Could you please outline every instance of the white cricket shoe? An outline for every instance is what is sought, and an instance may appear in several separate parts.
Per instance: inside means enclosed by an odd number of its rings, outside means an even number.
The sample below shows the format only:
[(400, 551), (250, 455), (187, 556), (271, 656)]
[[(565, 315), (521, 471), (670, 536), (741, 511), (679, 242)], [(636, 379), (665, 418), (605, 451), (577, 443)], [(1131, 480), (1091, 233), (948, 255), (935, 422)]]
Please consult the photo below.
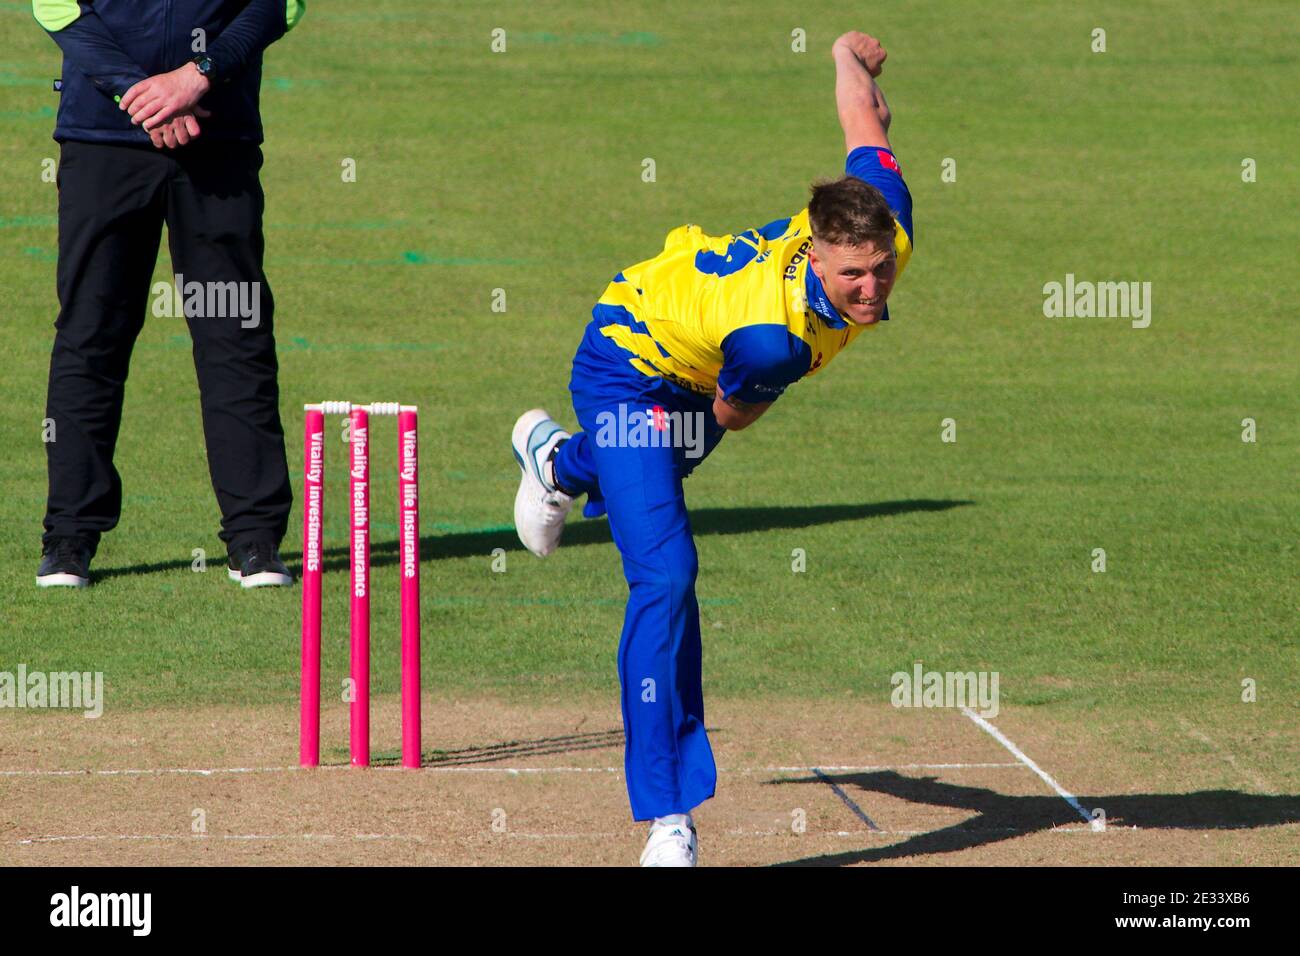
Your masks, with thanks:
[(558, 548), (566, 518), (576, 499), (555, 488), (548, 460), (557, 443), (572, 437), (541, 409), (533, 409), (521, 415), (514, 425), (512, 436), (513, 453), (523, 471), (514, 506), (514, 520), (518, 536), (527, 549), (537, 557), (545, 557)]
[(698, 843), (696, 830), (689, 814), (679, 814), (666, 817), (656, 818), (652, 824), (646, 844), (640, 859), (640, 867), (696, 867)]

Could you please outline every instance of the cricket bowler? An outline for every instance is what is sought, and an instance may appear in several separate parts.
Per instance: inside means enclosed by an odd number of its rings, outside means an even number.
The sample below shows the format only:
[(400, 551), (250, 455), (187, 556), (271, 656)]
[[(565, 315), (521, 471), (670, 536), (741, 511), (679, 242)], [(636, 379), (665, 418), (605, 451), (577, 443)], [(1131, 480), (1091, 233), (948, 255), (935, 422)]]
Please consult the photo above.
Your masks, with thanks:
[(887, 55), (876, 38), (850, 31), (833, 43), (836, 100), (847, 152), (845, 177), (813, 185), (808, 206), (797, 214), (731, 235), (712, 237), (693, 224), (672, 230), (658, 256), (620, 271), (597, 302), (573, 362), (569, 391), (581, 430), (571, 435), (539, 408), (524, 413), (514, 425), (511, 444), (523, 474), (515, 502), (516, 532), (530, 552), (544, 558), (558, 547), (567, 514), (578, 497), (586, 494), (584, 517), (607, 515), (630, 590), (618, 654), (628, 791), (634, 820), (651, 821), (642, 866), (695, 866), (698, 842), (691, 811), (715, 793), (716, 768), (704, 725), (701, 636), (695, 586), (698, 564), (682, 482), (728, 432), (748, 428), (795, 382), (820, 372), (865, 330), (890, 319), (886, 301), (912, 255), (912, 201), (889, 142), (890, 110), (876, 81)]

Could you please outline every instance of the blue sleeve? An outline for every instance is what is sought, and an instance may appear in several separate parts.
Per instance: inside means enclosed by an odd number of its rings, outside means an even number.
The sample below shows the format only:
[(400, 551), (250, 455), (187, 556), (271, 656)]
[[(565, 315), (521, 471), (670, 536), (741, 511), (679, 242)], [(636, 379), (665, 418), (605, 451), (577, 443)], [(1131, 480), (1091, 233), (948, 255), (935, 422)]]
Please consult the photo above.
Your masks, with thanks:
[(95, 87), (111, 97), (120, 97), (132, 86), (149, 75), (122, 49), (108, 28), (88, 4), (65, 3), (43, 5), (36, 17), (61, 49), (66, 63), (85, 75)]
[(785, 325), (761, 324), (736, 328), (721, 342), (724, 359), (718, 379), (724, 398), (735, 398), (749, 404), (776, 401), (789, 385), (801, 378), (810, 369), (811, 351), (807, 343), (791, 333)]
[(915, 245), (912, 214), (912, 198), (901, 173), (901, 168), (891, 150), (873, 146), (862, 146), (853, 150), (846, 159), (846, 173), (865, 181), (879, 190), (887, 201), (897, 220), (903, 227), (909, 239)]
[(285, 35), (298, 21), (305, 11), (305, 0), (255, 0), (251, 0), (208, 46), (207, 54), (212, 61), (214, 72), (220, 83), (250, 67), (268, 46)]

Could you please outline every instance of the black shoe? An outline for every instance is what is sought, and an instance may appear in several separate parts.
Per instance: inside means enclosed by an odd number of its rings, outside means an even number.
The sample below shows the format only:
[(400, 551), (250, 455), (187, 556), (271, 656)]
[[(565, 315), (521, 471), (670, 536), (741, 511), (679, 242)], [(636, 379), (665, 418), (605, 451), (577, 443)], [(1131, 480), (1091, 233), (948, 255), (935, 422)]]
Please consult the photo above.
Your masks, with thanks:
[(234, 547), (229, 556), (228, 575), (231, 580), (239, 582), (243, 588), (292, 585), (294, 580), (279, 556), (277, 548), (272, 543), (256, 541)]
[(83, 538), (74, 535), (53, 538), (45, 545), (36, 580), (39, 587), (60, 586), (82, 588), (89, 584), (89, 566), (93, 552), (91, 547)]

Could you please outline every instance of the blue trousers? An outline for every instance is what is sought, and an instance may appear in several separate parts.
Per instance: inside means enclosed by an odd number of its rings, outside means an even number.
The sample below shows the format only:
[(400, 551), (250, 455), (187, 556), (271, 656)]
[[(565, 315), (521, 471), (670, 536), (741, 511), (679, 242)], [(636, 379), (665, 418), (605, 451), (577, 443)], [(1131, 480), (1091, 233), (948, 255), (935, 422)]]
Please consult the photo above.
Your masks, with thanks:
[(575, 357), (570, 389), (581, 430), (562, 446), (555, 463), (557, 479), (565, 488), (587, 494), (586, 517), (607, 514), (614, 542), (620, 551), (629, 594), (618, 654), (625, 741), (625, 770), (632, 815), (637, 820), (688, 812), (715, 793), (716, 768), (706, 732), (703, 712), (701, 635), (695, 587), (698, 562), (683, 493), (683, 479), (713, 450), (725, 432), (712, 415), (712, 399), (637, 372), (626, 363), (627, 354), (599, 335), (593, 323)]

